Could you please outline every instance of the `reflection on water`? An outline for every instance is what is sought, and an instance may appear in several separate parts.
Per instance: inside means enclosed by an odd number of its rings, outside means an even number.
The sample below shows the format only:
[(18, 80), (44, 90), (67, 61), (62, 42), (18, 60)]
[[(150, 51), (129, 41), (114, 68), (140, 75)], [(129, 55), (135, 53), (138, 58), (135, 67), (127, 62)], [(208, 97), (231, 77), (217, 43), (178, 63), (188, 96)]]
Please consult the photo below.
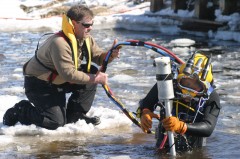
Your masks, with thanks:
[[(175, 50), (177, 55), (184, 60), (189, 53), (185, 51), (191, 48), (172, 46), (170, 41), (179, 38), (189, 38), (196, 41), (195, 47), (200, 48), (213, 53), (213, 58), (215, 82), (221, 97), (221, 102), (223, 107), (217, 127), (212, 136), (208, 138), (208, 142), (207, 147), (182, 156), (184, 158), (235, 158), (238, 153), (240, 145), (237, 141), (240, 140), (240, 121), (239, 109), (240, 101), (240, 87), (239, 70), (240, 50), (239, 43), (233, 42), (212, 41), (203, 37), (187, 37), (186, 35), (174, 36), (169, 36), (146, 32), (133, 32), (122, 30), (102, 30), (93, 32), (99, 45), (107, 50), (112, 46), (112, 43), (115, 38), (122, 42), (128, 39), (135, 39), (145, 41), (150, 41), (170, 49)], [(166, 158), (169, 156), (162, 156), (156, 153), (154, 149), (155, 140), (154, 135), (144, 134), (137, 127), (133, 125), (131, 130), (124, 128), (113, 130), (100, 131), (96, 134), (89, 134), (86, 136), (72, 135), (63, 135), (51, 137), (39, 135), (10, 137), (14, 142), (4, 144), (0, 146), (0, 157), (15, 158), (112, 158), (148, 158)], [(129, 46), (124, 46), (121, 51), (121, 58), (110, 64), (109, 64), (106, 72), (109, 74), (109, 85), (115, 94), (129, 110), (135, 111), (138, 105), (138, 100), (145, 96), (149, 89), (155, 82), (155, 69), (153, 66), (153, 59), (159, 55), (152, 51), (145, 48)], [(6, 89), (15, 86), (19, 86), (18, 96), (24, 98), (24, 93), (22, 89), (23, 83), (21, 72), (22, 65), (33, 55), (38, 38), (44, 33), (0, 33), (0, 53), (1, 57), (0, 62), (1, 67), (0, 72), (0, 87), (5, 89), (0, 91), (3, 96), (5, 94), (14, 95), (16, 90)], [(114, 104), (110, 102), (101, 86), (99, 86), (94, 105), (107, 107), (113, 109), (119, 110)]]

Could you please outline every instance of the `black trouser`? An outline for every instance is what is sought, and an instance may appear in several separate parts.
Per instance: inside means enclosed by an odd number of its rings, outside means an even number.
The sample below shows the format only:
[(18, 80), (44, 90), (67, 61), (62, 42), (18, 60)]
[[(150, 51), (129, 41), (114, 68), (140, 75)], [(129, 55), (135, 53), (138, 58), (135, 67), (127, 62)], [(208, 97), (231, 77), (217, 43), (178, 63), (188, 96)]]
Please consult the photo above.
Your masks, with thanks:
[[(55, 129), (67, 123), (66, 118), (66, 113), (81, 112), (85, 114), (89, 111), (93, 102), (95, 96), (97, 85), (95, 84), (91, 84), (81, 85), (65, 83), (66, 84), (58, 85), (50, 84), (46, 81), (40, 80), (35, 77), (30, 77), (26, 76), (24, 85), (25, 87), (25, 93), (30, 102), (35, 106), (29, 110), (29, 107), (24, 107), (25, 110), (24, 119), (19, 119), (22, 124), (33, 124), (49, 129)], [(66, 93), (71, 93), (72, 93), (68, 101), (67, 110), (66, 109)]]

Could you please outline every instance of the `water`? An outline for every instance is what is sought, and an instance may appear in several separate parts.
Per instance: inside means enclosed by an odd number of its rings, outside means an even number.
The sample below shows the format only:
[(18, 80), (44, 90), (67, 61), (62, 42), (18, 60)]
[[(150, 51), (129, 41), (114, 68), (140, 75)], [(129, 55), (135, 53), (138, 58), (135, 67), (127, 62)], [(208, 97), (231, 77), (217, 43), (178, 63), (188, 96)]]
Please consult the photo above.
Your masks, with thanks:
[[(50, 131), (33, 126), (22, 126), (18, 124), (14, 127), (4, 127), (1, 122), (0, 141), (0, 158), (104, 158), (167, 158), (170, 156), (159, 156), (154, 149), (155, 140), (153, 134), (143, 134), (141, 130), (130, 122), (108, 98), (100, 85), (93, 106), (92, 114), (101, 115), (102, 122), (108, 123), (97, 128), (88, 125), (81, 121), (75, 124), (70, 125), (56, 131)], [(216, 85), (221, 98), (222, 110), (215, 130), (212, 135), (208, 138), (207, 147), (178, 157), (179, 158), (238, 158), (240, 145), (240, 112), (239, 108), (240, 102), (240, 75), (239, 77), (240, 44), (235, 42), (227, 41), (217, 41), (200, 37), (192, 37), (186, 34), (175, 36), (169, 36), (160, 34), (145, 32), (135, 32), (123, 30), (95, 30), (93, 33), (99, 45), (106, 49), (110, 48), (115, 37), (121, 42), (130, 39), (134, 39), (152, 42), (173, 50), (181, 59), (186, 59), (190, 47), (182, 47), (174, 46), (170, 41), (179, 38), (189, 38), (197, 42), (193, 47), (203, 49), (207, 52), (211, 51), (213, 55), (213, 67)], [(121, 58), (108, 65), (107, 72), (109, 75), (109, 85), (114, 93), (131, 112), (136, 110), (139, 99), (143, 98), (148, 91), (155, 82), (155, 69), (153, 66), (153, 58), (160, 55), (143, 47), (124, 46), (121, 51)], [(11, 33), (0, 33), (0, 63), (1, 67), (0, 72), (0, 98), (7, 106), (0, 105), (0, 117), (2, 117), (7, 108), (16, 101), (25, 98), (23, 87), (22, 65), (33, 55), (38, 39), (43, 32), (15, 32)], [(155, 127), (158, 121), (154, 121)], [(15, 101), (7, 101), (6, 98), (11, 100)]]

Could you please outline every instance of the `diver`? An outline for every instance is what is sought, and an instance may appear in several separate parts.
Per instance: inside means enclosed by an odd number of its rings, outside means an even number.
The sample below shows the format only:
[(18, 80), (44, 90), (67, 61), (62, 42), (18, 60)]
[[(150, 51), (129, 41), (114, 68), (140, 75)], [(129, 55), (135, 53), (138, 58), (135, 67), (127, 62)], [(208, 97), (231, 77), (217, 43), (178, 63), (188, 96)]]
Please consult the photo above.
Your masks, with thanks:
[[(165, 118), (165, 112), (164, 103), (158, 100), (158, 92), (157, 83), (155, 84), (144, 98), (140, 100), (139, 105), (141, 125), (142, 130), (146, 133), (149, 132), (152, 127), (152, 119), (156, 118), (160, 121), (156, 131), (156, 149), (163, 152), (169, 151), (172, 145), (168, 145), (166, 131), (170, 131), (174, 132), (174, 142), (177, 153), (182, 152), (191, 151), (195, 148), (206, 146), (206, 137), (210, 136), (215, 128), (221, 108), (219, 96), (215, 89), (212, 71), (211, 56), (207, 56), (197, 50), (189, 59), (186, 64), (183, 64), (173, 72), (175, 79), (173, 79), (174, 96), (172, 107), (172, 116)], [(157, 106), (159, 106), (160, 114), (154, 112)]]

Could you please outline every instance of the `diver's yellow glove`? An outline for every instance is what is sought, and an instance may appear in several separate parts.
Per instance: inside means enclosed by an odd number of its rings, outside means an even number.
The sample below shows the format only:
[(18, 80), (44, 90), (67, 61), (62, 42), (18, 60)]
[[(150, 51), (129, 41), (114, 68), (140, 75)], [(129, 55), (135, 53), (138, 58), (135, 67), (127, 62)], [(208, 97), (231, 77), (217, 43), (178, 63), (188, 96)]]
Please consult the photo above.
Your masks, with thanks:
[(141, 127), (144, 133), (145, 131), (145, 133), (149, 132), (152, 127), (152, 118), (156, 118), (159, 119), (160, 117), (160, 115), (155, 114), (148, 109), (146, 108), (142, 110), (141, 116), (140, 121), (141, 119)]
[(185, 122), (179, 121), (179, 119), (173, 116), (166, 118), (162, 120), (163, 126), (166, 130), (167, 131), (178, 132), (176, 133), (184, 134), (187, 130), (187, 124)]

